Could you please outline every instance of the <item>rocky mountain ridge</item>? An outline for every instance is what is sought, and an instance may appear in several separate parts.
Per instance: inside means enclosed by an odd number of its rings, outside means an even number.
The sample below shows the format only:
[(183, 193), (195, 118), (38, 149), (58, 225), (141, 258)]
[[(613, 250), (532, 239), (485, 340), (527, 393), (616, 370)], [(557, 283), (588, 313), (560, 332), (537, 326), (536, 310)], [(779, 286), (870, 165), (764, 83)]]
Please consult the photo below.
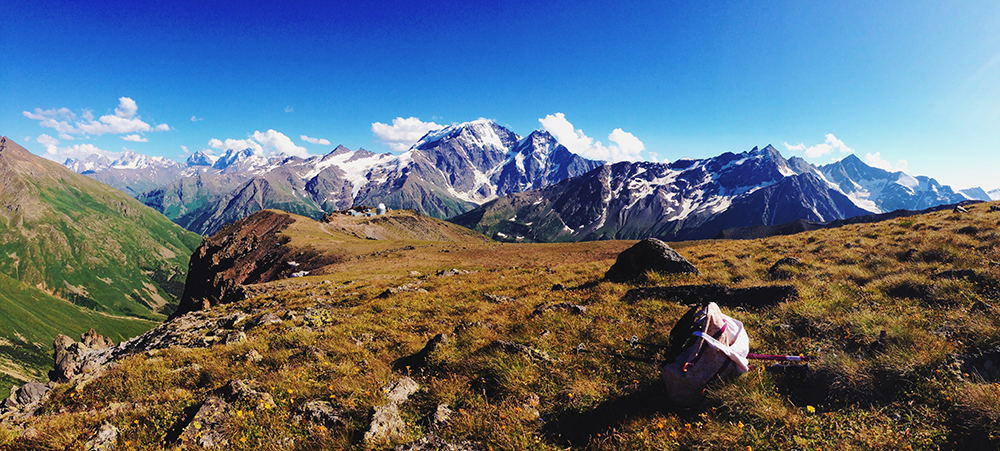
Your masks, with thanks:
[(706, 238), (733, 224), (778, 223), (801, 218), (841, 218), (865, 213), (842, 194), (825, 183), (812, 166), (798, 158), (784, 159), (776, 149), (768, 147), (738, 154), (726, 153), (718, 157), (700, 160), (684, 159), (669, 164), (645, 162), (624, 162), (604, 166), (579, 177), (537, 190), (524, 192), (494, 201), (451, 220), (500, 240), (565, 241), (604, 239), (634, 239), (653, 237), (671, 240)]
[[(383, 203), (393, 209), (413, 209), (430, 216), (445, 218), (464, 212), (486, 201), (508, 194), (547, 185), (586, 172), (602, 163), (574, 155), (547, 133), (537, 131), (525, 138), (490, 120), (476, 120), (430, 132), (407, 151), (399, 155), (388, 153), (377, 154), (361, 149), (355, 151), (339, 146), (327, 154), (304, 159), (282, 155), (267, 158), (260, 149), (228, 149), (221, 157), (199, 151), (188, 158), (186, 168), (176, 164), (168, 169), (151, 164), (126, 166), (98, 160), (67, 161), (67, 165), (129, 192), (189, 230), (211, 235), (226, 224), (267, 208), (276, 208), (318, 219), (324, 214), (358, 205)], [(150, 182), (162, 184), (139, 193), (140, 188), (149, 188)]]

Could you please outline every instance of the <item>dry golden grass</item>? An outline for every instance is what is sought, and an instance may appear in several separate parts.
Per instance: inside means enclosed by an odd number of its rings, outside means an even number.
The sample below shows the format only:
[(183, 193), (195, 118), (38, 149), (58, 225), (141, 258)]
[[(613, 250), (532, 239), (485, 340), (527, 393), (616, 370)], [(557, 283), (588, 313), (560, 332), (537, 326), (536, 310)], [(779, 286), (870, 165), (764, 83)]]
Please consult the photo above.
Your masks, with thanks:
[[(747, 325), (753, 352), (816, 355), (809, 380), (757, 368), (735, 380), (710, 386), (705, 404), (689, 409), (671, 409), (655, 365), (618, 358), (617, 354), (656, 358), (655, 352), (627, 346), (626, 338), (662, 343), (687, 307), (650, 298), (633, 305), (620, 301), (631, 285), (599, 280), (618, 254), (634, 242), (602, 242), (563, 244), (502, 244), (473, 240), (449, 243), (401, 239), (365, 240), (294, 228), (286, 233), (325, 252), (343, 252), (349, 259), (326, 268), (321, 275), (269, 283), (267, 293), (246, 301), (217, 308), (250, 312), (293, 310), (293, 320), (252, 330), (247, 341), (197, 350), (174, 349), (129, 358), (100, 379), (80, 388), (58, 387), (42, 414), (27, 425), (43, 432), (28, 440), (18, 431), (0, 430), (0, 448), (72, 449), (84, 443), (102, 421), (119, 427), (118, 449), (158, 449), (172, 442), (177, 427), (210, 392), (233, 379), (249, 380), (275, 398), (274, 407), (235, 405), (239, 413), (231, 425), (231, 449), (360, 449), (372, 406), (383, 402), (379, 387), (408, 373), (422, 389), (400, 408), (407, 423), (406, 439), (415, 439), (430, 431), (425, 417), (447, 402), (455, 415), (437, 434), (449, 440), (472, 440), (496, 449), (967, 449), (997, 446), (1000, 405), (996, 383), (957, 372), (950, 354), (965, 355), (1000, 345), (999, 215), (980, 203), (968, 214), (941, 213), (759, 240), (673, 243), (675, 248), (703, 271), (701, 277), (652, 274), (642, 285), (722, 284), (735, 287), (792, 283), (801, 299), (759, 310), (723, 309)], [(327, 399), (344, 410), (347, 426), (330, 430), (295, 418), (294, 406), (311, 399)], [(415, 353), (437, 333), (449, 333), (450, 343), (431, 355), (426, 368), (393, 369), (394, 360)], [(553, 361), (509, 353), (489, 345), (496, 340), (511, 340), (544, 351)], [(537, 305), (562, 302), (587, 306), (583, 316), (561, 311), (532, 314)], [(767, 270), (783, 256), (797, 257), (803, 263), (772, 279)], [(379, 293), (419, 278), (426, 292), (402, 292), (381, 299)], [(323, 307), (329, 320), (319, 327), (306, 327), (304, 312)], [(939, 278), (936, 274), (953, 269), (975, 269), (976, 280)], [(540, 420), (524, 407), (536, 395)], [(436, 272), (452, 268), (473, 272), (437, 277)], [(253, 349), (265, 357), (257, 363), (244, 358)], [(885, 330), (886, 342), (875, 343)]]

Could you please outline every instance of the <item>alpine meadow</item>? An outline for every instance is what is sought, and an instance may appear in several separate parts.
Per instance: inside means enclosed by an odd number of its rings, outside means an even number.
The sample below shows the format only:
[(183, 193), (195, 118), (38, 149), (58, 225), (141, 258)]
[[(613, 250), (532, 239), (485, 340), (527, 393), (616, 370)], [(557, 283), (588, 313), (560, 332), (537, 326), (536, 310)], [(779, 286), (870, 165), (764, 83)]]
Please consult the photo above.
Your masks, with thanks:
[(66, 4), (9, 0), (0, 27), (0, 384), (0, 450), (390, 450), (399, 451), (602, 450), (1000, 450), (1000, 11), (993, 2), (773, 3), (583, 2), (202, 2)]

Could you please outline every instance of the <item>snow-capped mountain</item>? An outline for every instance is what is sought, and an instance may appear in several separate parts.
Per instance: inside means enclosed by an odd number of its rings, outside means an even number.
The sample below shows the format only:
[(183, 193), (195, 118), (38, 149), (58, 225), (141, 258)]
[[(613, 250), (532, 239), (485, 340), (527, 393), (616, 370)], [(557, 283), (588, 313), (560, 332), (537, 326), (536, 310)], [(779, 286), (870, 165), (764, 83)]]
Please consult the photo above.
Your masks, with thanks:
[(480, 120), (451, 126), (429, 133), (408, 151), (399, 156), (397, 167), (386, 167), (372, 174), (370, 183), (361, 189), (356, 199), (357, 203), (373, 204), (384, 202), (392, 208), (409, 208), (435, 217), (446, 218), (460, 214), (497, 197), (553, 183), (569, 177), (580, 175), (602, 164), (602, 162), (585, 159), (568, 151), (546, 132), (535, 132), (524, 138), (490, 120)]
[(190, 167), (193, 166), (214, 166), (215, 162), (221, 158), (205, 151), (198, 151), (188, 157), (186, 161), (186, 165)]
[(998, 189), (993, 189), (987, 192), (987, 193), (991, 199), (992, 200), (1000, 200), (1000, 188), (996, 188)]
[(170, 182), (181, 176), (185, 167), (179, 163), (163, 157), (143, 155), (131, 151), (127, 151), (113, 161), (106, 157), (94, 154), (84, 159), (67, 159), (63, 165), (74, 171), (110, 185), (131, 195), (136, 196), (145, 191)]
[(965, 200), (990, 200), (989, 196), (980, 188), (970, 189), (955, 192), (951, 187), (938, 183), (935, 179), (924, 176), (911, 176), (902, 172), (891, 172), (869, 166), (852, 154), (837, 162), (818, 167), (824, 177), (852, 200), (858, 206), (874, 213), (888, 212), (900, 209), (913, 210), (920, 210), (943, 204), (955, 203)]
[(771, 146), (738, 154), (728, 153), (709, 159), (683, 159), (669, 164), (645, 162), (608, 164), (584, 174), (541, 189), (527, 191), (498, 199), (451, 220), (456, 223), (475, 229), (501, 240), (566, 241), (605, 239), (635, 239), (653, 236), (671, 240), (710, 238), (725, 228), (777, 224), (802, 219), (822, 222), (865, 214), (871, 212), (860, 207), (813, 166), (799, 158), (785, 159)]
[(429, 133), (403, 154), (374, 153), (361, 149), (354, 152), (340, 145), (328, 154), (305, 159), (281, 155), (268, 158), (254, 149), (228, 150), (214, 161), (211, 154), (193, 154), (183, 175), (167, 185), (141, 194), (138, 198), (190, 230), (205, 234), (213, 233), (227, 223), (266, 208), (277, 208), (312, 217), (362, 204), (373, 205), (384, 203), (390, 208), (415, 209), (427, 215), (444, 218), (460, 214), (497, 197), (557, 182), (567, 177), (579, 175), (603, 164), (574, 155), (547, 133), (535, 132), (525, 139), (488, 119), (449, 126)]

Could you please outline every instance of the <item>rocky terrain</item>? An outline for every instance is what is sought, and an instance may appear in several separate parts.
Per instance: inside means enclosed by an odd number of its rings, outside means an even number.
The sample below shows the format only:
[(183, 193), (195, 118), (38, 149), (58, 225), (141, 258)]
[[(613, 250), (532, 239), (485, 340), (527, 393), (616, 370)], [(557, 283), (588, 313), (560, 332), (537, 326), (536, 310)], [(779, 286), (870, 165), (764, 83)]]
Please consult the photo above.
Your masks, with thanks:
[[(205, 263), (217, 255), (216, 268), (234, 268), (224, 261), (252, 248), (222, 244), (257, 239), (296, 250), (310, 244), (319, 254), (340, 255), (308, 275), (243, 285), (241, 298), (188, 312), (139, 337), (114, 344), (93, 333), (56, 339), (51, 383), (19, 386), (0, 412), (0, 445), (8, 449), (157, 449), (165, 447), (243, 449), (739, 449), (842, 448), (991, 449), (997, 447), (997, 403), (1000, 278), (1000, 206), (986, 203), (950, 210), (756, 240), (661, 243), (621, 241), (551, 244), (502, 244), (474, 238), (458, 241), (421, 241), (412, 237), (361, 239), (372, 218), (342, 216), (325, 223), (275, 212), (263, 212), (212, 237), (204, 249)], [(809, 365), (758, 363), (744, 376), (711, 384), (698, 404), (680, 409), (667, 397), (656, 363), (687, 303), (714, 300), (748, 329), (752, 352), (812, 356)], [(273, 277), (285, 277), (287, 255), (270, 263)], [(216, 289), (239, 272), (220, 271)]]

